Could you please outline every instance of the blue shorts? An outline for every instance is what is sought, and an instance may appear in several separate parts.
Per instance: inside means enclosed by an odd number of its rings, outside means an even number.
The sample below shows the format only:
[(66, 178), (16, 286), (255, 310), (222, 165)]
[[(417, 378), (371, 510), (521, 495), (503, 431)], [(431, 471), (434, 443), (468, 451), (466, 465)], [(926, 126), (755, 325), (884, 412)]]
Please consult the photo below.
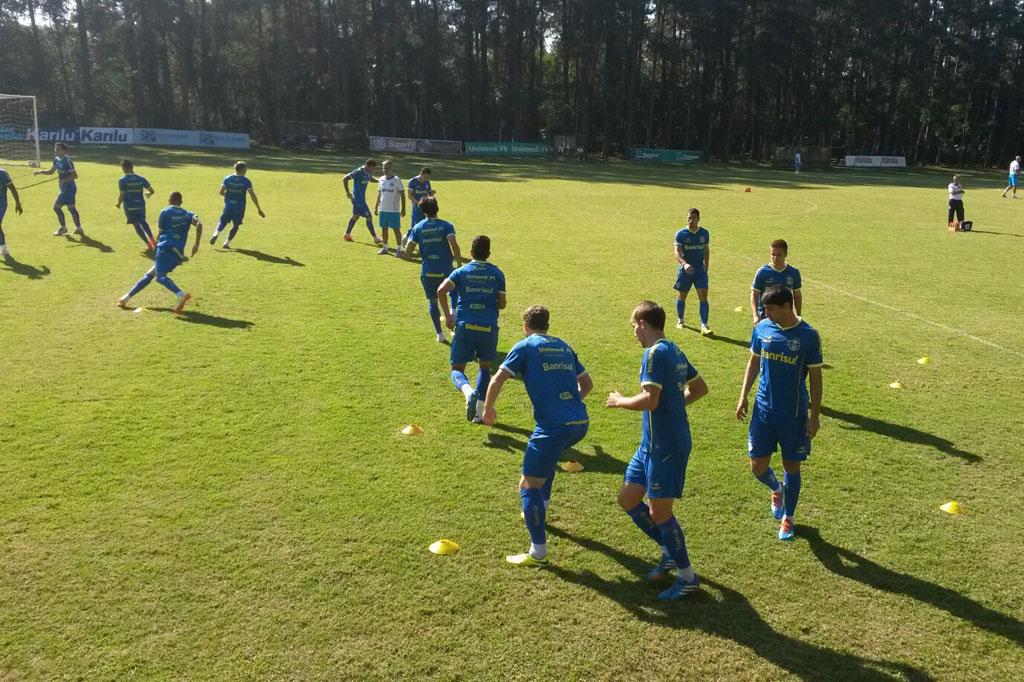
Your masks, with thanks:
[(1018, 176), (1012, 173), (1008, 175), (1008, 182), (1009, 186), (1016, 187), (1018, 184)]
[(77, 187), (76, 183), (72, 181), (62, 186), (56, 200), (56, 204), (60, 206), (69, 205), (75, 205), (76, 201)]
[(526, 476), (546, 479), (554, 474), (557, 463), (563, 452), (583, 439), (588, 429), (588, 423), (563, 426), (556, 429), (543, 429), (537, 426), (530, 437), (523, 457), (522, 474)]
[(127, 224), (133, 224), (146, 221), (145, 212), (145, 208), (133, 209), (125, 208), (124, 211)]
[(797, 417), (771, 414), (756, 406), (751, 416), (748, 441), (748, 452), (750, 457), (766, 457), (775, 452), (777, 445), (781, 452), (783, 460), (794, 461), (805, 461), (811, 450), (811, 442), (807, 435), (807, 413)]
[(474, 360), (478, 360), (482, 362), (494, 362), (497, 358), (498, 330), (497, 324), (486, 327), (459, 322), (456, 327), (451, 345), (450, 360), (451, 365), (463, 365)]
[(708, 289), (708, 276), (706, 271), (700, 270), (696, 270), (692, 276), (687, 274), (682, 268), (679, 268), (677, 279), (674, 285), (674, 289), (683, 292), (688, 292), (692, 286), (698, 289)]
[(421, 281), (425, 294), (428, 299), (432, 299), (437, 297), (437, 289), (450, 273), (450, 271), (447, 273), (421, 273)]
[(155, 269), (158, 274), (166, 274), (172, 271), (183, 262), (183, 259), (176, 249), (170, 248), (158, 248), (155, 257)]
[(1, 224), (4, 217), (7, 209), (7, 205), (5, 202), (4, 204), (0, 204), (0, 222)]
[(225, 225), (229, 222), (237, 226), (242, 224), (244, 220), (245, 210), (244, 208), (232, 207), (225, 206), (225, 207), (218, 221), (221, 226)]
[(415, 203), (414, 205), (411, 214), (410, 228), (414, 226), (425, 218), (425, 216)]
[(401, 229), (401, 217), (399, 212), (380, 212), (379, 217), (379, 224), (382, 229)]
[(367, 218), (371, 217), (371, 212), (364, 198), (362, 200), (354, 198), (352, 201), (352, 213), (354, 216), (367, 217)]
[(652, 499), (665, 498), (680, 498), (684, 489), (686, 468), (690, 451), (688, 446), (685, 450), (674, 451), (658, 449), (648, 454), (642, 448), (638, 448), (627, 467), (624, 477), (626, 483), (646, 486), (647, 496)]

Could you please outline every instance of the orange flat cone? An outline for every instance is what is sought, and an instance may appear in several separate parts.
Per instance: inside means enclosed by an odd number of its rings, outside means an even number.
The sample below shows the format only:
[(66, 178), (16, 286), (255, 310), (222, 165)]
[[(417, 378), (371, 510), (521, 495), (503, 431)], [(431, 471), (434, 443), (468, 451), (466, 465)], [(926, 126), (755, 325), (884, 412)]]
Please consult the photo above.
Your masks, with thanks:
[(421, 427), (415, 424), (410, 424), (403, 428), (401, 432), (405, 435), (410, 436), (421, 435), (425, 432)]
[(744, 191), (748, 193), (752, 191), (751, 187), (746, 187)]

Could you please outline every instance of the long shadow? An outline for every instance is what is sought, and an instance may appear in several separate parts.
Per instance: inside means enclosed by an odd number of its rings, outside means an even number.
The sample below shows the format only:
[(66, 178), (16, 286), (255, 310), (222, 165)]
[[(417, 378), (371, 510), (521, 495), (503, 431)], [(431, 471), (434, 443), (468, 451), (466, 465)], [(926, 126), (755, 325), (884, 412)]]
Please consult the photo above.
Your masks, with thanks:
[[(611, 456), (599, 445), (593, 445), (594, 454), (585, 453), (585, 445), (582, 449), (576, 445), (563, 452), (560, 461), (576, 461), (582, 464), (585, 472), (621, 474), (625, 469), (625, 465)], [(528, 442), (506, 434), (495, 433), (490, 430), (486, 435), (485, 447), (519, 455), (524, 452)], [(528, 438), (532, 431), (497, 423), (490, 428), (519, 434)]]
[[(250, 329), (256, 324), (250, 321), (221, 317), (208, 314), (193, 310), (187, 310), (177, 317), (183, 321), (195, 324), (200, 324), (230, 329)], [(149, 310), (156, 312), (173, 312), (173, 308), (157, 307), (153, 307)]]
[(76, 241), (70, 236), (65, 236), (65, 239), (72, 244), (84, 246), (96, 249), (102, 253), (114, 253), (114, 248), (106, 244), (87, 235), (82, 235), (80, 240)]
[[(726, 343), (743, 348), (749, 349), (750, 345), (749, 341), (739, 340), (714, 332), (705, 338), (709, 339), (713, 341)], [(694, 331), (699, 332), (699, 329)]]
[[(589, 589), (618, 604), (641, 621), (683, 630), (691, 630), (730, 640), (747, 649), (757, 656), (804, 680), (834, 680), (838, 679), (889, 680), (900, 677), (914, 681), (932, 679), (926, 672), (904, 663), (874, 659), (805, 642), (773, 628), (740, 592), (709, 578), (701, 577), (702, 590), (678, 602), (660, 603), (654, 599), (657, 589), (664, 589), (664, 584), (655, 588), (641, 578), (651, 565), (596, 540), (572, 534), (548, 524), (549, 533), (611, 558), (636, 577), (607, 579), (588, 570), (574, 571), (552, 563), (546, 569), (563, 580)], [(657, 554), (656, 548), (652, 545), (652, 558)]]
[(817, 528), (800, 525), (797, 536), (806, 539), (812, 552), (825, 568), (836, 575), (856, 581), (880, 591), (908, 597), (932, 606), (975, 626), (1005, 638), (1020, 645), (1024, 645), (1024, 622), (984, 606), (953, 590), (905, 573), (900, 573), (880, 565), (851, 551), (832, 544), (823, 538)]
[(990, 234), (995, 235), (1015, 237), (1024, 237), (1024, 234), (1009, 233), (996, 231), (986, 230), (982, 230), (972, 229), (970, 233)]
[(288, 257), (283, 258), (255, 250), (236, 248), (231, 250), (232, 252), (242, 254), (256, 259), (257, 260), (270, 263), (304, 267), (304, 264)]
[(49, 275), (52, 271), (46, 266), (36, 267), (28, 264), (19, 262), (12, 257), (8, 257), (0, 261), (6, 269), (18, 275), (24, 276), (30, 279), (37, 280)]
[(843, 421), (853, 426), (847, 428), (856, 428), (872, 432), (882, 436), (908, 443), (929, 446), (945, 454), (959, 458), (970, 464), (974, 464), (983, 460), (979, 455), (963, 450), (947, 439), (913, 428), (857, 414), (842, 411), (826, 406), (822, 406), (822, 414), (831, 418)]

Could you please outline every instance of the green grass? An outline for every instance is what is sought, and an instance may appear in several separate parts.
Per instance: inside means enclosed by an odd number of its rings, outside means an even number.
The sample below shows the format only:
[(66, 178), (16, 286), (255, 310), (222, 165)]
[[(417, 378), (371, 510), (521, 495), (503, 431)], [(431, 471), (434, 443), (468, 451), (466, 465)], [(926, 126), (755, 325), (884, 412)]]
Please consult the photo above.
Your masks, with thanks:
[[(761, 169), (432, 159), (442, 216), (452, 221), (466, 250), (473, 234), (488, 233), (509, 285), (501, 349), (519, 338), (518, 311), (536, 302), (552, 308), (552, 331), (573, 344), (594, 378), (591, 432), (579, 447), (585, 472), (556, 478), (550, 534), (551, 569), (518, 571), (502, 558), (527, 546), (516, 490), (521, 453), (533, 421), (522, 386), (510, 383), (499, 405), (500, 429), (467, 425), (459, 395), (448, 381), (447, 348), (434, 343), (415, 265), (376, 255), (362, 226), (356, 244), (341, 243), (339, 227), (347, 208), (339, 181), (356, 157), (252, 153), (249, 172), (268, 217), (249, 216), (230, 253), (207, 245), (172, 277), (195, 296), (190, 315), (174, 317), (170, 294), (155, 284), (137, 298), (138, 315), (112, 305), (150, 265), (115, 204), (119, 149), (79, 149), (80, 207), (93, 246), (52, 236), (54, 183), (24, 190), (25, 216), (8, 215), (3, 224), (17, 262), (0, 268), (0, 679), (419, 678), (477, 679), (874, 678), (1009, 679), (1024, 670), (1024, 583), (1021, 579), (1022, 368), (1020, 264), (1024, 258), (1023, 203), (1000, 199), (1001, 173), (975, 174), (965, 200), (976, 234), (946, 233), (945, 171), (786, 173)], [(602, 407), (609, 390), (636, 391), (640, 354), (627, 320), (633, 304), (649, 296), (673, 310), (671, 239), (689, 206), (699, 206), (712, 235), (711, 293), (713, 338), (669, 330), (710, 384), (711, 394), (691, 409), (695, 444), (679, 514), (704, 590), (666, 607), (640, 579), (656, 552), (613, 501), (639, 435), (639, 415)], [(795, 543), (778, 543), (765, 492), (747, 471), (745, 427), (732, 416), (747, 354), (749, 282), (778, 235), (791, 241), (791, 261), (804, 274), (805, 317), (822, 332), (825, 357), (825, 417), (805, 474)], [(158, 190), (148, 212), (153, 220), (172, 188), (212, 227), (221, 208), (217, 190), (233, 159), (227, 155), (134, 149), (132, 157)], [(442, 536), (462, 544), (456, 557), (434, 557), (425, 547)], [(398, 157), (398, 170), (405, 179), (424, 159)], [(949, 517), (937, 508), (955, 498), (967, 514)], [(422, 438), (399, 434), (412, 421), (425, 427)]]

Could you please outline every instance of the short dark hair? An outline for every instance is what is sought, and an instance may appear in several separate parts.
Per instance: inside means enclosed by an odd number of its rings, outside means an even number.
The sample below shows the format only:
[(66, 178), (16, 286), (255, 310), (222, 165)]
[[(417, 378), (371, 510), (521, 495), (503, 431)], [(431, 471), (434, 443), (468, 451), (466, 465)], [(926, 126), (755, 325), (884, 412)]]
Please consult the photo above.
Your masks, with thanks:
[(485, 260), (489, 257), (491, 249), (491, 243), (489, 237), (483, 235), (479, 235), (473, 239), (471, 246), (471, 254), (474, 259), (479, 260)]
[(243, 161), (239, 160), (234, 164), (234, 168), (236, 171), (243, 168), (247, 168), (247, 164)]
[(523, 312), (522, 317), (524, 323), (527, 328), (545, 332), (548, 330), (549, 326), (550, 313), (546, 307), (539, 305), (532, 305)]
[(121, 161), (121, 167), (124, 169), (129, 169), (134, 167), (132, 162), (128, 159), (126, 158)]
[(420, 174), (428, 175), (432, 175), (431, 169), (428, 167), (422, 167), (420, 171)]
[(762, 306), (773, 305), (793, 305), (793, 294), (792, 290), (785, 286), (781, 285), (774, 285), (767, 288), (761, 296), (760, 302)]
[(419, 200), (418, 205), (421, 211), (427, 216), (432, 218), (437, 216), (439, 209), (436, 197), (428, 196)]
[(374, 166), (378, 165), (376, 160), (372, 158), (368, 158), (364, 163), (365, 166)]
[(788, 253), (788, 246), (787, 242), (783, 239), (776, 239), (771, 242), (770, 247), (773, 248), (780, 248)]
[(173, 204), (177, 203), (178, 204), (182, 203), (182, 195), (180, 191), (175, 191), (170, 194), (169, 199), (169, 203)]
[(66, 143), (62, 142), (57, 142), (56, 145), (57, 148), (63, 149), (67, 152), (70, 148)]
[(690, 215), (694, 215), (700, 216), (700, 212), (699, 209), (695, 208), (690, 208), (688, 211), (688, 216)]
[(631, 319), (636, 322), (644, 322), (648, 325), (660, 331), (664, 330), (666, 318), (666, 314), (663, 308), (653, 301), (645, 300), (636, 306), (632, 312)]

